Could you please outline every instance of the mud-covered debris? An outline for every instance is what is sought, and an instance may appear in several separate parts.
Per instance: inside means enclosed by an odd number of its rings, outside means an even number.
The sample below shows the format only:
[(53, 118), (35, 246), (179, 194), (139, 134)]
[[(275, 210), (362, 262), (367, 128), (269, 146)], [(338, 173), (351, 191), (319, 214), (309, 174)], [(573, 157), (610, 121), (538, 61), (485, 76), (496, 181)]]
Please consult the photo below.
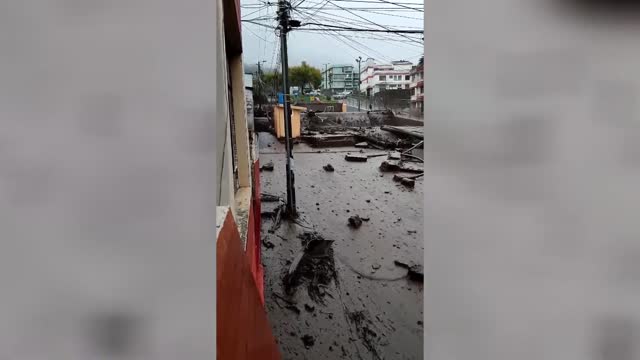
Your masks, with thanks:
[(292, 311), (293, 312), (297, 314), (300, 314), (301, 312), (299, 308), (296, 305), (292, 304), (288, 304), (284, 306), (286, 307), (285, 308)]
[(398, 174), (395, 174), (392, 179), (394, 180), (392, 181), (401, 182), (404, 178), (404, 177)]
[(356, 328), (356, 333), (367, 350), (373, 355), (373, 359), (379, 360), (381, 358), (378, 352), (380, 338), (373, 328), (373, 322), (370, 320), (366, 311), (360, 311), (348, 312), (347, 310), (347, 317), (349, 320)]
[(356, 162), (366, 162), (368, 158), (366, 155), (352, 154), (347, 154), (345, 157), (346, 162), (347, 161)]
[(414, 265), (409, 268), (408, 275), (409, 279), (414, 281), (423, 282), (424, 275), (423, 271), (423, 267), (421, 265), (415, 264), (417, 265)]
[(317, 303), (324, 303), (323, 298), (326, 295), (330, 295), (324, 288), (333, 280), (338, 286), (338, 280), (333, 257), (332, 240), (327, 240), (321, 237), (318, 233), (312, 232), (304, 232), (300, 237), (304, 247), (293, 260), (286, 275), (283, 280), (286, 293), (291, 295), (300, 284), (306, 284), (308, 293), (311, 299)]
[(392, 152), (388, 155), (388, 159), (391, 160), (401, 160), (401, 153), (399, 152)]
[(264, 202), (277, 202), (281, 200), (282, 198), (279, 196), (274, 195), (270, 194), (262, 193), (261, 196), (261, 201)]
[(293, 301), (289, 299), (288, 299), (282, 295), (278, 293), (274, 292), (272, 294), (274, 298), (279, 299), (285, 302), (285, 303), (294, 305), (297, 304)]
[(330, 164), (328, 164), (323, 166), (323, 169), (328, 172), (334, 172), (334, 167)]
[(262, 212), (261, 213), (261, 217), (264, 218), (264, 217), (271, 218), (275, 215), (275, 212), (273, 211), (264, 211)]
[(375, 264), (372, 264), (372, 268), (373, 270), (377, 270), (380, 269), (381, 265), (377, 263), (373, 263)]
[(273, 242), (266, 240), (266, 238), (262, 240), (262, 242), (263, 246), (268, 249), (271, 249), (275, 247), (275, 244)]
[(348, 218), (348, 225), (353, 228), (357, 229), (358, 228), (362, 225), (363, 221), (358, 215), (355, 215)]
[(308, 231), (304, 231), (303, 233), (298, 235), (297, 237), (301, 240), (301, 246), (305, 248), (310, 241), (317, 240), (324, 240), (324, 238), (317, 232)]
[(365, 222), (371, 221), (370, 220), (370, 218), (366, 217), (360, 217), (361, 220)]
[(410, 188), (414, 188), (415, 186), (415, 180), (409, 178), (405, 178), (401, 180), (401, 184), (405, 186), (406, 187)]
[(273, 171), (274, 169), (274, 165), (272, 161), (269, 161), (269, 162), (261, 166), (260, 171)]
[(378, 154), (371, 154), (367, 155), (367, 158), (370, 158), (379, 157), (387, 155), (387, 153), (382, 153)]
[[(279, 294), (275, 293), (273, 293), (274, 301), (280, 308), (284, 308), (289, 310), (297, 314), (300, 314), (300, 310), (296, 305), (296, 303), (290, 300)], [(284, 301), (285, 305), (283, 307), (278, 300), (280, 300)]]
[(407, 233), (410, 234), (415, 234), (418, 232), (415, 230), (407, 230)]
[(273, 234), (279, 227), (286, 210), (286, 204), (282, 203), (274, 210), (275, 215), (274, 216), (274, 221), (271, 227), (268, 231), (268, 232)]
[(417, 320), (417, 324), (420, 326), (424, 325), (423, 324), (423, 322), (419, 320), (418, 322)]
[(424, 169), (419, 167), (402, 165), (399, 171), (412, 173), (417, 174), (419, 174), (419, 176), (407, 177), (408, 178), (414, 179), (418, 177), (423, 175), (424, 171)]
[(410, 280), (420, 282), (424, 281), (423, 280), (424, 275), (423, 270), (423, 266), (418, 264), (411, 264), (405, 263), (401, 261), (395, 260), (394, 263), (396, 265), (403, 268), (408, 269), (407, 276)]
[(306, 311), (311, 313), (312, 312), (315, 310), (315, 307), (311, 305), (307, 304), (305, 304), (304, 307)]
[(355, 147), (360, 148), (368, 148), (369, 146), (370, 145), (366, 142), (360, 142), (355, 144)]
[(388, 160), (382, 162), (379, 168), (382, 171), (386, 172), (399, 171), (401, 168), (401, 163), (398, 161), (392, 160)]
[(309, 335), (305, 335), (300, 339), (302, 340), (304, 345), (307, 349), (315, 345), (315, 340), (313, 336)]

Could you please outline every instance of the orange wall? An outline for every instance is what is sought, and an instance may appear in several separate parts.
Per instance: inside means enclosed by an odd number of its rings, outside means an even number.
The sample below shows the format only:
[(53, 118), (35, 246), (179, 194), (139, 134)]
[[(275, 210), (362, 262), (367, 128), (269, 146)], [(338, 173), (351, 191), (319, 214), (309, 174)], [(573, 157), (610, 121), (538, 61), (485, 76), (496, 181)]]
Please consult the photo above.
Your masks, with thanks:
[(217, 359), (228, 360), (241, 360), (248, 359), (273, 360), (282, 359), (276, 343), (253, 275), (247, 258), (247, 254), (243, 251), (238, 231), (231, 212), (228, 212), (217, 238)]

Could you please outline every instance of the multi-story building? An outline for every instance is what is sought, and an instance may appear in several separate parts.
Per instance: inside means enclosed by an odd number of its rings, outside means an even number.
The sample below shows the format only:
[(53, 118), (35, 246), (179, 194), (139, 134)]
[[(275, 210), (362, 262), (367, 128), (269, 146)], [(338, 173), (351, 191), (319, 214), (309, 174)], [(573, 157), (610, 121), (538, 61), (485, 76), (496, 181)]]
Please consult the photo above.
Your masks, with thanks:
[(354, 72), (354, 65), (332, 65), (326, 68), (322, 73), (323, 78), (322, 81), (322, 89), (330, 89), (334, 93), (338, 93), (346, 91), (355, 91), (358, 87), (357, 73)]
[(390, 64), (376, 64), (374, 59), (368, 58), (366, 64), (360, 75), (360, 91), (367, 94), (367, 96), (372, 96), (382, 90), (409, 89), (411, 82), (411, 75), (412, 63), (404, 60), (394, 61)]
[(417, 66), (413, 67), (411, 71), (411, 83), (410, 87), (411, 91), (411, 109), (423, 113), (424, 109), (423, 107), (424, 101), (424, 68), (423, 59), (421, 59)]

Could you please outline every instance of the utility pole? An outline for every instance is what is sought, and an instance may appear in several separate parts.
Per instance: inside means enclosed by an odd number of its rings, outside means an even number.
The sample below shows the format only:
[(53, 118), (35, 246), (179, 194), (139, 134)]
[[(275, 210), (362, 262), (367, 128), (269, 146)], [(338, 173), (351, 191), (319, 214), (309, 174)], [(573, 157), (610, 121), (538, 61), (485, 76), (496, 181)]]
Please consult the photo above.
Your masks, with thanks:
[(259, 91), (257, 92), (258, 94), (257, 99), (258, 97), (258, 108), (261, 109), (261, 105), (262, 105), (261, 101), (262, 97), (264, 94), (264, 88), (262, 83), (261, 70), (261, 63), (267, 63), (265, 62), (267, 61), (263, 60), (262, 61), (258, 61), (257, 66), (258, 66), (257, 75), (257, 83)]
[(328, 89), (328, 63), (326, 63), (322, 65), (326, 66), (325, 67), (325, 83), (324, 81), (325, 85), (325, 89)]
[(292, 137), (291, 110), (289, 102), (288, 69), (287, 34), (293, 27), (300, 27), (300, 21), (290, 20), (290, 4), (285, 0), (278, 0), (278, 14), (279, 24), (278, 28), (280, 33), (282, 74), (283, 96), (284, 99), (283, 104), (285, 128), (285, 143), (287, 160), (286, 161), (286, 178), (287, 200), (286, 206), (287, 214), (292, 217), (296, 217), (297, 215), (295, 200), (294, 175), (294, 161), (292, 151), (293, 144)]
[(360, 97), (360, 90), (361, 78), (360, 74), (361, 68), (360, 70), (361, 62), (362, 59), (360, 55), (356, 60), (358, 63), (358, 93), (357, 91), (358, 97), (358, 112), (362, 111), (361, 110)]

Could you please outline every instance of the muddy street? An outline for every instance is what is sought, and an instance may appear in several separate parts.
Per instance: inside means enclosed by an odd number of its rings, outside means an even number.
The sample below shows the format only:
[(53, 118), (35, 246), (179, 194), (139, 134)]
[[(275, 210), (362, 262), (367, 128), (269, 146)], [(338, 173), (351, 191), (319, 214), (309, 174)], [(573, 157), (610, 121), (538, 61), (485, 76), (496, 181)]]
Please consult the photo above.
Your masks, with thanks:
[[(345, 161), (346, 152), (363, 155), (381, 154), (380, 150), (350, 147), (316, 148), (301, 143), (294, 146), (296, 199), (299, 218), (292, 222), (277, 215), (281, 203), (272, 197), (262, 203), (262, 258), (265, 275), (265, 303), (269, 319), (284, 359), (423, 359), (423, 286), (421, 277), (408, 276), (411, 271), (421, 271), (423, 265), (423, 179), (417, 177), (412, 188), (393, 180), (394, 172), (381, 172), (379, 166), (387, 157), (372, 157), (362, 163)], [(261, 191), (268, 199), (271, 194), (285, 198), (285, 147), (269, 133), (259, 133), (260, 164), (273, 163), (273, 171), (261, 171)], [(413, 174), (401, 173), (405, 177)]]

